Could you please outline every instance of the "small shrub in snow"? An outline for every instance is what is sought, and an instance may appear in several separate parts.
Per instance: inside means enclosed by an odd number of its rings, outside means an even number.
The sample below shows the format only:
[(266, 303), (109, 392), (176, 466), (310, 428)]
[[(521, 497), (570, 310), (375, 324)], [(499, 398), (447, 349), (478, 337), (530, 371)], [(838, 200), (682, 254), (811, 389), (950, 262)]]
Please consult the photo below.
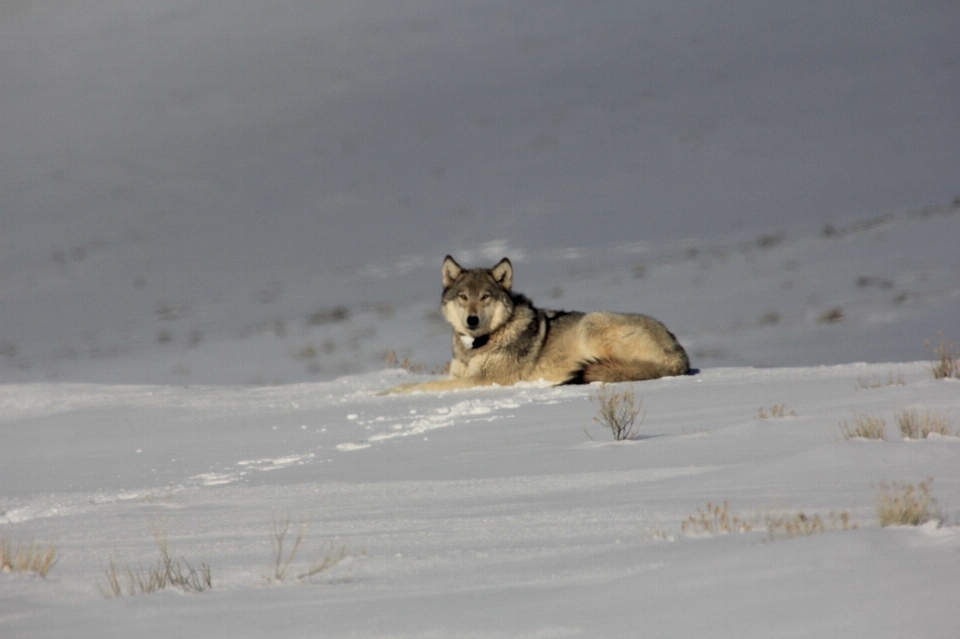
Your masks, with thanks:
[(673, 541), (674, 537), (663, 524), (647, 526), (642, 536), (647, 539), (658, 541)]
[(643, 407), (643, 398), (637, 399), (633, 387), (628, 387), (621, 392), (608, 388), (606, 384), (602, 384), (597, 390), (595, 395), (590, 398), (591, 403), (596, 402), (598, 406), (598, 416), (592, 419), (610, 430), (615, 441), (634, 439), (638, 434), (638, 430), (643, 420), (642, 416), (639, 423), (635, 423)]
[(911, 484), (885, 483), (880, 483), (880, 493), (876, 500), (876, 509), (878, 520), (881, 526), (898, 525), (904, 525), (917, 526), (940, 517), (940, 512), (936, 505), (936, 500), (931, 496), (930, 489), (933, 479), (929, 478), (915, 486)]
[(321, 553), (323, 557), (319, 556), (308, 566), (307, 570), (298, 574), (296, 579), (306, 579), (331, 569), (346, 559), (350, 556), (350, 549), (346, 546), (342, 545), (338, 545), (331, 541), (328, 546), (325, 553)]
[(848, 422), (845, 420), (840, 423), (841, 435), (846, 440), (858, 438), (884, 440), (886, 424), (884, 418), (855, 413), (852, 422)]
[(898, 372), (895, 378), (891, 371), (885, 379), (879, 376), (874, 376), (870, 378), (857, 378), (856, 390), (872, 389), (882, 387), (894, 385), (906, 385), (902, 373)]
[(140, 565), (134, 568), (125, 563), (118, 565), (111, 556), (105, 569), (105, 583), (97, 584), (101, 594), (108, 599), (125, 595), (147, 594), (170, 588), (176, 588), (184, 592), (201, 592), (212, 587), (211, 567), (203, 563), (198, 567), (193, 567), (184, 559), (174, 559), (170, 552), (167, 533), (155, 527), (154, 536), (160, 555), (154, 566), (145, 568)]
[(720, 534), (749, 532), (762, 525), (766, 527), (771, 539), (778, 539), (798, 537), (831, 531), (856, 529), (857, 525), (851, 523), (848, 511), (832, 512), (825, 518), (817, 514), (808, 515), (802, 512), (786, 515), (758, 514), (750, 520), (741, 517), (730, 512), (728, 502), (724, 501), (722, 505), (708, 504), (681, 524), (682, 534)]
[(307, 343), (297, 349), (294, 349), (291, 353), (292, 358), (299, 361), (309, 361), (314, 359), (319, 355), (316, 346), (311, 343)]
[(308, 327), (341, 322), (348, 320), (350, 317), (350, 313), (349, 309), (343, 306), (339, 306), (329, 309), (322, 309), (313, 313), (308, 317), (307, 324)]
[(778, 324), (780, 321), (780, 314), (774, 311), (770, 311), (761, 316), (758, 320), (758, 326), (770, 326)]
[(895, 414), (895, 418), (898, 424), (902, 436), (907, 439), (924, 439), (932, 433), (950, 436), (954, 434), (953, 428), (947, 415), (926, 410), (922, 414), (919, 410), (905, 409)]
[(825, 521), (820, 515), (809, 516), (802, 512), (787, 516), (778, 516), (768, 515), (765, 519), (767, 530), (772, 538), (790, 538), (827, 532), (827, 531), (856, 529), (858, 525), (850, 523), (850, 517), (847, 510), (839, 513), (831, 512)]
[(842, 322), (845, 318), (844, 310), (840, 307), (834, 307), (824, 312), (818, 317), (817, 322), (821, 324), (832, 324)]
[(739, 532), (748, 532), (753, 530), (753, 525), (734, 514), (730, 514), (728, 502), (724, 501), (722, 505), (715, 505), (708, 501), (704, 509), (698, 508), (697, 515), (692, 515), (681, 524), (681, 531), (684, 535), (688, 533), (699, 534), (715, 534)]
[(398, 367), (415, 374), (423, 373), (427, 373), (427, 365), (420, 363), (413, 363), (407, 358), (405, 358), (401, 361), (395, 351), (391, 350), (384, 355), (384, 362), (388, 368), (393, 368)]
[[(286, 516), (279, 525), (274, 519), (272, 531), (273, 565), (272, 575), (263, 575), (269, 581), (283, 582), (288, 576), (288, 572), (295, 558), (307, 531), (307, 524), (301, 524), (289, 550), (284, 551), (284, 543), (291, 524), (290, 516)], [(338, 546), (332, 542), (322, 557), (318, 556), (304, 571), (296, 574), (296, 579), (306, 579), (331, 569), (349, 556), (349, 548), (342, 545)]]
[(773, 418), (780, 418), (788, 416), (796, 416), (796, 411), (791, 410), (788, 414), (786, 410), (786, 403), (776, 404), (772, 405), (769, 413), (767, 413), (764, 407), (760, 407), (758, 411), (757, 417), (762, 419)]
[[(942, 333), (938, 333), (939, 344), (934, 350), (934, 354), (936, 358), (931, 364), (929, 369), (933, 377), (937, 379), (951, 378), (956, 379), (960, 379), (960, 348), (957, 348), (950, 340), (944, 340)], [(929, 349), (929, 339), (924, 343)]]
[(450, 361), (441, 366), (437, 366), (429, 370), (427, 365), (422, 363), (412, 363), (409, 358), (405, 358), (401, 361), (394, 350), (385, 352), (384, 361), (388, 368), (392, 368), (399, 367), (411, 373), (416, 374), (447, 375), (449, 372)]
[(278, 581), (283, 581), (305, 535), (306, 531), (306, 524), (301, 524), (292, 546), (285, 556), (284, 549), (284, 542), (291, 523), (289, 517), (286, 517), (280, 526), (274, 519), (271, 538), (274, 561), (274, 568), (271, 575), (268, 579), (272, 579)]
[(23, 544), (14, 544), (6, 537), (0, 537), (0, 568), (4, 573), (13, 572), (32, 572), (44, 578), (57, 562), (59, 558), (57, 547), (52, 544), (45, 546), (39, 543)]

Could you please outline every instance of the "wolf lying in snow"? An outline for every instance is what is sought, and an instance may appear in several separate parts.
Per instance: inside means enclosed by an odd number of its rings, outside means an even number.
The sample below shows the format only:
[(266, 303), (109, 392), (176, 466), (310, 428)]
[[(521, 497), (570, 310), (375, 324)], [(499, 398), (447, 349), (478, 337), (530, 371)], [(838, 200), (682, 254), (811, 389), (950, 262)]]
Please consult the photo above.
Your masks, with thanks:
[(506, 257), (491, 269), (464, 269), (450, 256), (445, 257), (442, 267), (443, 293), (441, 311), (454, 330), (453, 353), (448, 379), (398, 386), (387, 392), (439, 391), (494, 384), (510, 385), (520, 381), (545, 381), (556, 384), (632, 381), (687, 374), (690, 360), (683, 348), (662, 323), (645, 315), (604, 312), (572, 312), (537, 309), (524, 295), (512, 293), (513, 267)]

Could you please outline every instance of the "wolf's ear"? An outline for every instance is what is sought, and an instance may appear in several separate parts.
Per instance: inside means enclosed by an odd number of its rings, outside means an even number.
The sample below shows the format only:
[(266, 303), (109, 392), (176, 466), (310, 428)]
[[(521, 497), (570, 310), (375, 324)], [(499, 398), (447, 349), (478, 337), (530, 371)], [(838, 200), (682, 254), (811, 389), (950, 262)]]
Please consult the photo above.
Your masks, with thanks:
[(511, 290), (513, 273), (512, 265), (509, 259), (505, 257), (495, 266), (491, 270), (491, 274), (495, 280), (499, 283), (501, 287), (508, 291)]
[(447, 255), (443, 261), (442, 270), (442, 280), (444, 289), (448, 288), (463, 272), (462, 268), (451, 256)]

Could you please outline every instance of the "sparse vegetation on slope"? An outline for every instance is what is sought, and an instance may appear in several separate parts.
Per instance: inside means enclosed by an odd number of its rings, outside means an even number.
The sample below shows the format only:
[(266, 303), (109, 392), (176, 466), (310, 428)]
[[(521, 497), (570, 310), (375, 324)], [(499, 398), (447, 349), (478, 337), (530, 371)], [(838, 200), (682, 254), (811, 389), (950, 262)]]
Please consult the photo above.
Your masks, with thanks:
[(905, 409), (895, 414), (895, 418), (898, 424), (902, 436), (907, 439), (924, 439), (931, 434), (935, 433), (940, 435), (953, 436), (954, 432), (950, 419), (946, 414), (926, 410), (922, 412), (916, 409)]
[[(299, 549), (305, 537), (308, 528), (306, 524), (301, 524), (289, 550), (285, 551), (284, 544), (292, 522), (289, 516), (285, 516), (281, 522), (273, 521), (271, 538), (273, 555), (273, 567), (270, 575), (263, 575), (269, 581), (282, 582), (288, 578), (291, 565), (295, 560)], [(319, 556), (308, 566), (306, 570), (295, 575), (298, 580), (306, 579), (331, 569), (349, 556), (350, 551), (348, 547), (330, 542), (326, 552)]]
[(769, 533), (772, 538), (790, 538), (840, 530), (844, 531), (856, 529), (857, 525), (851, 523), (848, 511), (837, 512), (830, 512), (825, 520), (818, 514), (808, 515), (802, 512), (787, 516), (778, 516), (768, 515), (765, 519), (765, 524)]
[(856, 387), (857, 390), (873, 389), (887, 386), (898, 385), (905, 385), (905, 380), (899, 371), (895, 378), (892, 372), (885, 378), (875, 375), (868, 378), (858, 377)]
[(929, 490), (934, 478), (929, 478), (916, 485), (884, 482), (879, 485), (880, 492), (876, 499), (876, 512), (880, 526), (901, 525), (917, 526), (940, 517), (940, 512)]
[(0, 537), (0, 568), (4, 573), (15, 572), (23, 572), (34, 573), (44, 578), (58, 561), (59, 557), (57, 546), (53, 544), (44, 545), (39, 543), (15, 544), (7, 537)]
[(211, 568), (203, 562), (196, 568), (183, 559), (174, 559), (170, 551), (167, 533), (159, 528), (154, 528), (154, 538), (160, 555), (154, 565), (146, 568), (140, 565), (135, 568), (126, 563), (117, 563), (111, 556), (104, 570), (105, 581), (97, 585), (103, 597), (112, 598), (126, 595), (147, 594), (170, 588), (175, 588), (187, 593), (204, 591), (212, 587)]
[(855, 438), (885, 440), (885, 435), (886, 421), (881, 417), (855, 413), (851, 422), (844, 420), (840, 423), (841, 435), (845, 440), (856, 439)]
[(699, 534), (724, 534), (738, 532), (748, 532), (754, 529), (753, 524), (730, 512), (728, 502), (724, 501), (721, 505), (716, 505), (709, 501), (704, 508), (698, 508), (697, 514), (689, 516), (681, 525), (681, 531), (684, 535), (688, 533)]
[[(942, 333), (938, 333), (938, 344), (934, 351), (935, 359), (931, 364), (929, 369), (933, 377), (937, 379), (943, 379), (947, 378), (956, 379), (960, 379), (960, 348), (956, 347), (951, 341), (944, 339)], [(929, 349), (929, 340), (924, 343)]]
[(431, 369), (425, 364), (412, 362), (406, 357), (400, 360), (395, 350), (390, 350), (385, 353), (383, 358), (385, 365), (389, 368), (401, 368), (411, 373), (415, 374), (448, 375), (450, 365), (449, 361), (441, 366), (437, 366)]
[(802, 511), (791, 514), (756, 514), (751, 520), (730, 512), (728, 501), (718, 505), (708, 502), (704, 508), (699, 508), (697, 513), (687, 518), (681, 525), (681, 533), (698, 535), (715, 534), (746, 533), (765, 526), (771, 539), (783, 539), (833, 531), (857, 529), (857, 525), (851, 522), (848, 511), (830, 512), (825, 518), (818, 514), (808, 515)]
[(762, 405), (758, 410), (757, 417), (762, 419), (775, 418), (781, 418), (789, 416), (796, 416), (796, 411), (790, 410), (788, 414), (785, 402), (784, 403), (772, 405), (768, 414)]

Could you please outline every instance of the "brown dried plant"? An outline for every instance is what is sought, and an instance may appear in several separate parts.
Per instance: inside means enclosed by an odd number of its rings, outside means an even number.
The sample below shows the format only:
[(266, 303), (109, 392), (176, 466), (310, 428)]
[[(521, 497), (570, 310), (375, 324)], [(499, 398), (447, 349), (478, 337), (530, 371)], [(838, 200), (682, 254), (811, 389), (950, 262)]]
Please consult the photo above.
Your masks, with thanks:
[(638, 399), (632, 386), (626, 387), (623, 391), (618, 392), (603, 383), (590, 398), (591, 403), (596, 403), (598, 414), (593, 420), (610, 430), (615, 441), (629, 440), (637, 437), (639, 428), (642, 424), (643, 416), (638, 424), (636, 421), (642, 410), (643, 406), (642, 398)]
[(949, 418), (946, 414), (938, 413), (928, 410), (922, 412), (915, 409), (905, 409), (895, 414), (895, 418), (898, 424), (901, 433), (904, 438), (917, 440), (922, 439), (933, 433), (949, 436), (955, 435)]
[(930, 487), (933, 481), (932, 476), (916, 485), (882, 482), (879, 486), (880, 492), (876, 499), (876, 512), (880, 526), (901, 525), (917, 526), (926, 522), (940, 518), (940, 512), (930, 491)]
[(41, 577), (45, 577), (58, 561), (59, 557), (57, 546), (53, 544), (44, 545), (39, 543), (15, 544), (7, 537), (0, 537), (0, 569), (4, 572), (28, 572), (37, 574)]
[(852, 422), (848, 422), (845, 420), (840, 423), (841, 435), (843, 439), (848, 440), (857, 438), (883, 440), (885, 439), (885, 431), (886, 425), (885, 420), (881, 417), (855, 413)]

